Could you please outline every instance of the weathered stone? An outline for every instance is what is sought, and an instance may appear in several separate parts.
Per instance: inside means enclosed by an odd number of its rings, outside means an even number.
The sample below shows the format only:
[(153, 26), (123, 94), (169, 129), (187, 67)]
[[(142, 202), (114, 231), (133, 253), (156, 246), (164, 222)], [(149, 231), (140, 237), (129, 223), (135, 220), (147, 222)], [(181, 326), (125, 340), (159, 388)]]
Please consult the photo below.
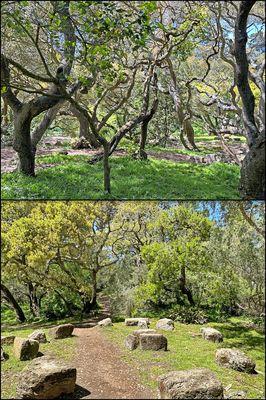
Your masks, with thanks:
[(216, 377), (214, 373), (208, 369), (204, 368), (196, 368), (191, 370), (179, 371), (173, 371), (159, 377), (159, 385), (160, 399), (223, 399), (223, 388), (221, 382)]
[(72, 145), (72, 148), (75, 149), (90, 149), (91, 147), (90, 143), (89, 142), (86, 138), (82, 136), (83, 137), (78, 138)]
[(139, 321), (146, 321), (147, 325), (151, 325), (150, 324), (149, 318), (128, 318), (126, 319), (125, 320), (125, 325), (128, 326), (138, 326)]
[(147, 321), (145, 320), (139, 320), (137, 325), (138, 325), (139, 328), (144, 329), (148, 329), (149, 327), (149, 325)]
[(138, 347), (139, 341), (138, 337), (136, 335), (130, 334), (126, 337), (125, 344), (125, 346), (130, 350), (134, 350)]
[(157, 332), (156, 330), (152, 329), (137, 329), (139, 330), (135, 330), (131, 333), (134, 335), (138, 337), (142, 334), (156, 334)]
[(44, 356), (34, 360), (22, 371), (17, 388), (17, 396), (22, 399), (54, 399), (65, 394), (70, 394), (74, 392), (76, 379), (76, 368), (71, 367), (61, 360), (57, 360), (49, 356)]
[(145, 334), (140, 334), (139, 339), (140, 345), (140, 349), (143, 350), (156, 350), (154, 351), (162, 350), (166, 351), (167, 349), (167, 338), (165, 337), (161, 334), (153, 334), (147, 333)]
[(39, 348), (39, 342), (35, 340), (17, 337), (16, 337), (14, 341), (13, 348), (15, 357), (20, 360), (24, 361), (25, 360), (29, 360), (34, 358), (37, 356)]
[(111, 318), (107, 318), (105, 319), (104, 319), (98, 322), (98, 325), (103, 327), (108, 326), (112, 326), (113, 324)]
[(1, 337), (1, 345), (9, 345), (14, 343), (15, 336), (5, 336)]
[(38, 331), (34, 331), (30, 336), (29, 334), (28, 339), (36, 340), (40, 343), (47, 343), (47, 339), (45, 333), (43, 331), (37, 330)]
[(162, 319), (161, 319), (157, 322), (156, 327), (158, 329), (165, 330), (169, 331), (174, 330), (174, 321), (170, 319), (166, 318)]
[(74, 329), (74, 325), (70, 324), (63, 324), (50, 329), (49, 332), (50, 335), (55, 339), (60, 339), (65, 338), (71, 336)]
[(235, 349), (227, 348), (221, 348), (216, 351), (216, 361), (219, 365), (239, 371), (249, 373), (254, 373), (256, 365), (254, 361), (239, 350)]
[(206, 340), (207, 340), (215, 342), (222, 342), (223, 340), (223, 335), (217, 330), (212, 328), (206, 327), (208, 328), (201, 328), (202, 337)]

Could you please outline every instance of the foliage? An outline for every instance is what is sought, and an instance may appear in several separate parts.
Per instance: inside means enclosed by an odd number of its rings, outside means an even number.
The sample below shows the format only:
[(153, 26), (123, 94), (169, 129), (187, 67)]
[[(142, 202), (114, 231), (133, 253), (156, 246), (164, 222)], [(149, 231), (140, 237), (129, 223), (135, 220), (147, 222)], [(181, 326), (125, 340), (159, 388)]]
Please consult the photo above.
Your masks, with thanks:
[(173, 320), (181, 323), (190, 324), (203, 324), (207, 322), (208, 322), (208, 318), (206, 314), (204, 311), (195, 307), (189, 307), (178, 305), (176, 305), (169, 310), (169, 318), (173, 319)]
[[(28, 320), (61, 318), (68, 316), (80, 316), (98, 307), (97, 301), (100, 291), (109, 298), (112, 315), (156, 315), (171, 314), (175, 319), (185, 322), (199, 322), (206, 318), (210, 321), (220, 321), (231, 315), (261, 316), (264, 311), (264, 287), (262, 283), (264, 272), (264, 238), (262, 229), (264, 220), (264, 205), (260, 202), (235, 203), (231, 202), (105, 202), (77, 202), (73, 201), (37, 202), (4, 202), (2, 209), (2, 282), (22, 307)], [(6, 312), (7, 307), (17, 308), (7, 292), (3, 289), (3, 314), (10, 322), (10, 314)]]

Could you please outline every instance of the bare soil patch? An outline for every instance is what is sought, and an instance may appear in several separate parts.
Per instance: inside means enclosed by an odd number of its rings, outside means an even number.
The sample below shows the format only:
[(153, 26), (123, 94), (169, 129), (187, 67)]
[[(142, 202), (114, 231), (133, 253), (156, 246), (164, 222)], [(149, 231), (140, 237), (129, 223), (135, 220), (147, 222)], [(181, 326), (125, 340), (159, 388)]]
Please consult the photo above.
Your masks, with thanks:
[(75, 328), (73, 334), (78, 336), (77, 343), (78, 341), (76, 356), (73, 364), (77, 369), (77, 382), (78, 388), (75, 394), (75, 398), (94, 399), (148, 399), (157, 398), (156, 393), (141, 384), (135, 370), (121, 359), (121, 352), (115, 345), (107, 340), (101, 331), (102, 328), (96, 326), (92, 328)]

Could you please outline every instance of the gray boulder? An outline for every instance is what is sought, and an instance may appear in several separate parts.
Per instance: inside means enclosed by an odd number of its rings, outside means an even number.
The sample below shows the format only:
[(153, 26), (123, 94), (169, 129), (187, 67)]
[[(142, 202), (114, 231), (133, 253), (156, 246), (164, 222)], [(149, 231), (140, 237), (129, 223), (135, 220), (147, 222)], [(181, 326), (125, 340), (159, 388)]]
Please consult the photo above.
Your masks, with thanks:
[(149, 323), (145, 320), (139, 320), (137, 325), (138, 325), (139, 328), (144, 329), (148, 329), (149, 327)]
[(63, 324), (50, 329), (49, 332), (50, 336), (51, 336), (55, 339), (59, 339), (66, 338), (71, 336), (74, 329), (74, 325), (70, 324)]
[(161, 334), (155, 334), (145, 333), (147, 334), (142, 334), (139, 336), (140, 348), (142, 350), (156, 350), (154, 351), (162, 350), (166, 351), (167, 349), (167, 338), (165, 337)]
[(159, 377), (158, 381), (159, 383), (159, 387), (160, 399), (223, 399), (223, 389), (222, 385), (213, 372), (205, 368), (197, 368), (195, 369), (180, 371), (173, 371)]
[(39, 342), (35, 340), (24, 338), (16, 337), (14, 341), (13, 348), (14, 354), (16, 358), (22, 361), (29, 360), (34, 358), (37, 356), (39, 349)]
[(129, 318), (125, 319), (125, 325), (128, 326), (138, 326), (138, 323), (141, 321), (145, 321), (148, 326), (150, 325), (150, 323), (149, 318)]
[(153, 334), (157, 333), (157, 331), (153, 329), (137, 329), (139, 330), (135, 330), (131, 333), (134, 335), (138, 337), (138, 339), (140, 335), (143, 334)]
[(76, 368), (71, 367), (61, 360), (57, 360), (49, 356), (44, 356), (34, 360), (22, 371), (17, 388), (17, 397), (23, 399), (55, 399), (62, 395), (74, 393), (76, 378)]
[(47, 343), (47, 339), (45, 333), (43, 331), (39, 330), (36, 331), (34, 331), (30, 336), (29, 334), (28, 339), (36, 340), (40, 343)]
[(125, 341), (125, 345), (128, 349), (132, 351), (133, 350), (135, 350), (138, 346), (139, 342), (138, 337), (132, 334), (131, 334), (127, 336)]
[(250, 373), (254, 373), (256, 365), (254, 361), (239, 350), (235, 349), (227, 348), (221, 348), (216, 351), (216, 361), (219, 365), (236, 370), (242, 372)]
[(128, 349), (133, 350), (134, 350), (139, 346), (140, 340), (140, 335), (147, 333), (148, 334), (156, 333), (156, 331), (152, 329), (140, 329), (132, 332), (132, 334), (128, 335), (125, 341), (125, 345)]
[(203, 339), (215, 342), (223, 342), (223, 335), (217, 330), (213, 328), (207, 327), (205, 328), (201, 328), (201, 330), (200, 330), (202, 334)]
[(174, 321), (170, 319), (166, 318), (162, 319), (161, 319), (157, 322), (156, 327), (158, 329), (169, 331), (175, 330), (174, 329)]
[(111, 318), (108, 318), (104, 319), (98, 322), (98, 325), (102, 327), (111, 326), (113, 325)]
[(10, 345), (14, 343), (15, 336), (2, 336), (1, 339), (1, 345)]

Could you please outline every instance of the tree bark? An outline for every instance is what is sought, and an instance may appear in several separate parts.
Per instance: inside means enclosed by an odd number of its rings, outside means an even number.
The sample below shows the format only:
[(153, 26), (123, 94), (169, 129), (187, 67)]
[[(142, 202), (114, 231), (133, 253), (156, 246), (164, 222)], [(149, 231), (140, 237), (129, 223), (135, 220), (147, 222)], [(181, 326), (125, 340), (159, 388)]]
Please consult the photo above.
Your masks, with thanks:
[(14, 310), (16, 314), (19, 321), (23, 323), (24, 322), (26, 321), (26, 318), (22, 309), (10, 291), (5, 285), (1, 283), (1, 290), (7, 300)]
[(265, 200), (265, 138), (259, 137), (252, 146), (242, 162), (240, 174), (240, 184), (239, 186), (240, 194), (243, 199), (258, 200)]
[(242, 198), (249, 199), (265, 199), (265, 127), (262, 128), (260, 133), (255, 118), (255, 99), (249, 83), (249, 65), (246, 51), (247, 35), (247, 22), (249, 13), (256, 1), (241, 1), (238, 12), (235, 25), (234, 55), (236, 62), (236, 82), (243, 106), (242, 113), (244, 126), (248, 140), (249, 150), (242, 164), (241, 170), (240, 187), (239, 187)]
[(56, 105), (48, 110), (45, 115), (43, 119), (40, 123), (33, 131), (31, 135), (32, 142), (32, 146), (35, 153), (38, 144), (42, 138), (47, 129), (50, 127), (56, 116), (59, 110), (62, 106), (64, 104), (65, 100), (60, 100)]
[(175, 74), (171, 60), (168, 57), (167, 61), (171, 78), (171, 83), (169, 89), (169, 93), (173, 100), (179, 123), (180, 127), (180, 138), (181, 142), (186, 149), (190, 150), (190, 149), (186, 142), (184, 135), (187, 137), (188, 141), (194, 150), (200, 151), (195, 144), (194, 135), (194, 130), (191, 123), (191, 120), (185, 117), (183, 106), (177, 83), (176, 75)]
[(179, 285), (181, 292), (181, 293), (186, 295), (189, 302), (191, 306), (195, 306), (195, 303), (192, 294), (191, 290), (186, 286), (186, 271), (184, 266), (182, 266), (181, 269), (179, 280)]
[(40, 316), (40, 312), (39, 303), (36, 291), (36, 285), (34, 286), (32, 282), (29, 282), (28, 285), (29, 297), (30, 307), (31, 311), (35, 317), (39, 317)]
[(91, 304), (92, 308), (96, 306), (97, 302), (97, 271), (93, 270), (92, 273), (92, 289)]
[(31, 122), (32, 118), (31, 117), (30, 108), (29, 104), (24, 104), (18, 111), (14, 111), (14, 130), (13, 149), (18, 153), (19, 161), (18, 170), (24, 174), (30, 176), (35, 176), (35, 152), (32, 147), (30, 131)]
[(141, 135), (140, 140), (139, 155), (140, 159), (147, 159), (147, 153), (145, 152), (145, 148), (147, 140), (148, 129), (148, 125), (151, 120), (155, 114), (157, 110), (158, 106), (158, 102), (157, 91), (156, 93), (156, 97), (154, 101), (151, 109), (149, 113), (147, 113), (142, 122), (141, 127)]
[(234, 54), (236, 62), (236, 82), (243, 105), (242, 113), (244, 125), (247, 135), (249, 143), (251, 147), (258, 136), (258, 129), (256, 125), (254, 113), (255, 105), (255, 99), (249, 83), (249, 67), (246, 50), (247, 36), (247, 20), (251, 9), (256, 1), (250, 0), (241, 1), (235, 25), (235, 33)]
[(106, 142), (103, 147), (104, 147), (103, 161), (104, 173), (104, 191), (108, 193), (111, 193), (110, 173), (109, 156), (110, 148), (110, 144), (107, 142)]
[(146, 147), (148, 128), (149, 120), (146, 119), (142, 122), (141, 127), (141, 132), (139, 148), (139, 158), (142, 160), (146, 160), (147, 158), (147, 154), (145, 150), (145, 145)]
[(99, 148), (100, 145), (93, 134), (91, 133), (88, 120), (73, 104), (69, 107), (71, 112), (78, 120), (80, 125), (79, 136), (79, 137), (83, 137), (87, 139), (90, 144), (92, 148)]

